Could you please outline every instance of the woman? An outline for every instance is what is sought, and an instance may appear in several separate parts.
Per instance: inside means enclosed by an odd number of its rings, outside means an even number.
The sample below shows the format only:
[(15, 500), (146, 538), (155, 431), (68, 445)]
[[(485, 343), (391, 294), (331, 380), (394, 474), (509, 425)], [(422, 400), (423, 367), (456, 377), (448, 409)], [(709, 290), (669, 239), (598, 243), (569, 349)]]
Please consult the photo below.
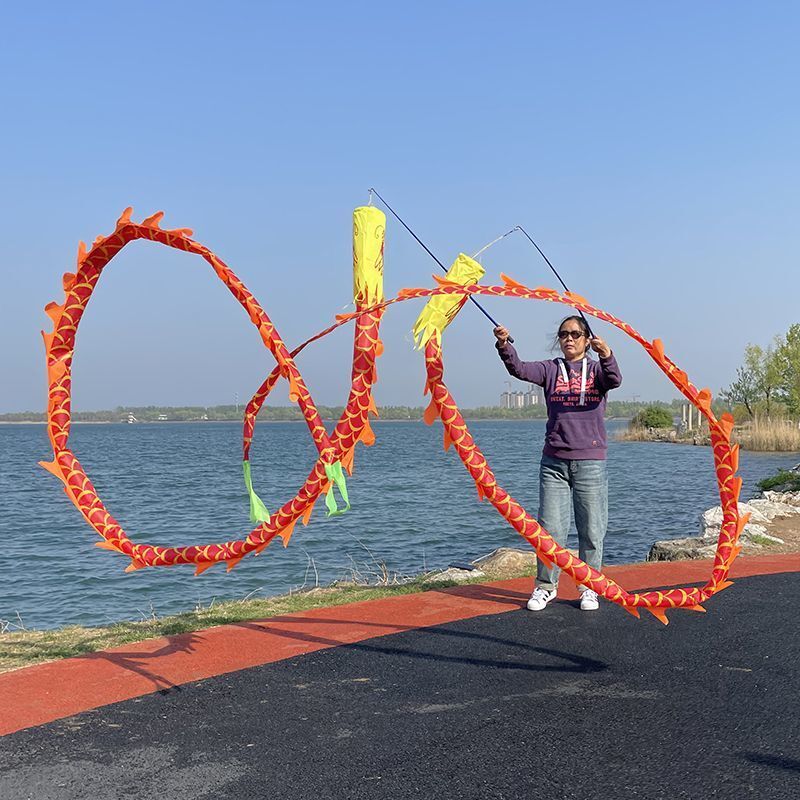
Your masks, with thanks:
[[(548, 413), (544, 447), (540, 468), (539, 522), (561, 546), (565, 546), (570, 526), (570, 500), (574, 509), (581, 559), (597, 570), (601, 569), (608, 513), (606, 460), (607, 448), (604, 415), (607, 392), (622, 385), (621, 373), (610, 347), (599, 337), (593, 335), (585, 319), (580, 316), (567, 316), (559, 326), (556, 338), (564, 357), (545, 361), (522, 362), (509, 341), (510, 335), (504, 326), (494, 328), (499, 355), (511, 376), (543, 387)], [(546, 566), (539, 558), (535, 586), (527, 606), (530, 611), (540, 611), (557, 596), (559, 568)], [(597, 610), (599, 596), (590, 589), (582, 587), (581, 610)], [(588, 357), (589, 347), (599, 355), (599, 362)]]

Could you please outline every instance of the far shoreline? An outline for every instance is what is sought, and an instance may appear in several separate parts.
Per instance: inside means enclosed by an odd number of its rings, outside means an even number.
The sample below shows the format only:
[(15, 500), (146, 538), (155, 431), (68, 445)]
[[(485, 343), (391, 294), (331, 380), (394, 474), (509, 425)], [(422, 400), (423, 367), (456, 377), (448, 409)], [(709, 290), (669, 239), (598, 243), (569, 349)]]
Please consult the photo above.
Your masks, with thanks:
[[(213, 419), (206, 420), (174, 420), (140, 421), (129, 423), (124, 420), (71, 420), (72, 425), (164, 425), (214, 423), (221, 423), (242, 425), (243, 420)], [(511, 418), (479, 417), (463, 417), (468, 422), (496, 422), (507, 423), (530, 422), (546, 422), (547, 417)], [(422, 418), (396, 419), (382, 419), (378, 417), (370, 419), (370, 424), (383, 424), (406, 423), (410, 422), (426, 424)], [(47, 425), (47, 420), (18, 420), (8, 421), (0, 420), (0, 426), (37, 425)], [(294, 423), (306, 425), (305, 420), (301, 418), (281, 420), (256, 419), (258, 424), (277, 424)], [(629, 421), (632, 417), (606, 417), (605, 421)], [(339, 418), (323, 417), (323, 422), (337, 422)]]

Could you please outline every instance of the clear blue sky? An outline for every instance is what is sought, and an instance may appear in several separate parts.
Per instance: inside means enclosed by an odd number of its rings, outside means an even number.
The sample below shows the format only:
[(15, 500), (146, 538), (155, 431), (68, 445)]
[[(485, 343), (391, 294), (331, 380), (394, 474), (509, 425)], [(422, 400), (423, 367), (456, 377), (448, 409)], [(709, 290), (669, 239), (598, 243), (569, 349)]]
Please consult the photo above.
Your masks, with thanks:
[[(664, 343), (668, 354), (714, 394), (731, 380), (746, 342), (765, 344), (800, 318), (799, 6), (795, 3), (627, 2), (278, 3), (235, 2), (18, 4), (4, 6), (0, 53), (2, 183), (0, 324), (2, 332), (0, 412), (44, 408), (46, 389), (39, 329), (49, 324), (41, 307), (60, 296), (60, 275), (73, 267), (77, 243), (110, 231), (122, 208), (133, 204), (137, 220), (163, 208), (166, 226), (186, 226), (230, 264), (262, 303), (288, 344), (296, 343), (325, 326), (351, 300), (350, 215), (374, 184), (443, 261), (476, 249), (517, 223), (528, 227), (573, 289)], [(76, 409), (123, 405), (228, 403), (249, 396), (274, 364), (245, 315), (202, 261), (137, 242), (108, 266), (83, 321), (74, 368)], [(448, 381), (462, 405), (495, 404), (507, 377), (493, 351), (490, 324), (468, 306), (447, 333)], [(403, 305), (386, 318), (377, 402), (421, 404), (423, 369), (408, 332), (421, 306)], [(341, 404), (348, 385), (351, 333), (342, 331), (303, 355), (299, 363), (318, 403)], [(542, 358), (560, 310), (550, 304), (494, 300), (489, 310), (511, 328), (523, 358)], [(390, 222), (386, 250), (386, 291), (429, 283), (436, 266), (399, 226)], [(638, 349), (600, 325), (620, 358), (626, 382), (616, 397), (673, 398), (671, 387)], [(486, 254), (487, 279), (498, 283), (501, 270), (530, 285), (555, 285), (545, 266), (523, 240), (511, 237)]]

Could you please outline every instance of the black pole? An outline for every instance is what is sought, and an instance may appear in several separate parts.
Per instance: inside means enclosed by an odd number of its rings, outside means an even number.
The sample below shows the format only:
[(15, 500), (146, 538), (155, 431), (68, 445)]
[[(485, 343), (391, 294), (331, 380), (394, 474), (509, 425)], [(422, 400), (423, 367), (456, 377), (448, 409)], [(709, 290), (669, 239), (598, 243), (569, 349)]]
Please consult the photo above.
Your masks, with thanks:
[[(368, 191), (375, 194), (382, 203), (401, 224), (440, 267), (446, 273), (447, 269), (442, 263), (403, 220), (385, 200), (374, 188), (370, 188)], [(495, 327), (499, 327), (499, 323), (478, 303), (472, 295), (467, 296)], [(509, 337), (509, 341), (513, 343), (513, 339)]]
[[(570, 291), (553, 265), (538, 245), (522, 226), (517, 225), (516, 229), (520, 231), (530, 242), (536, 249), (545, 261), (557, 278), (566, 292)], [(591, 337), (594, 338), (594, 335), (588, 321), (582, 312), (578, 309), (576, 309), (586, 325)]]

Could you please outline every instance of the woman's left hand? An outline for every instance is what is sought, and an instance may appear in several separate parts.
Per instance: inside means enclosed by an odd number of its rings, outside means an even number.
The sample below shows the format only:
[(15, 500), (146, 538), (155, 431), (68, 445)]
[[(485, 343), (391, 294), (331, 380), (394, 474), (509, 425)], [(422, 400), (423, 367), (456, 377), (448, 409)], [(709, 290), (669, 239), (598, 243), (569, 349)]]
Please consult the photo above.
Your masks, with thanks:
[(593, 350), (602, 358), (608, 358), (612, 353), (611, 348), (606, 344), (604, 340), (599, 337), (590, 338), (590, 344)]

